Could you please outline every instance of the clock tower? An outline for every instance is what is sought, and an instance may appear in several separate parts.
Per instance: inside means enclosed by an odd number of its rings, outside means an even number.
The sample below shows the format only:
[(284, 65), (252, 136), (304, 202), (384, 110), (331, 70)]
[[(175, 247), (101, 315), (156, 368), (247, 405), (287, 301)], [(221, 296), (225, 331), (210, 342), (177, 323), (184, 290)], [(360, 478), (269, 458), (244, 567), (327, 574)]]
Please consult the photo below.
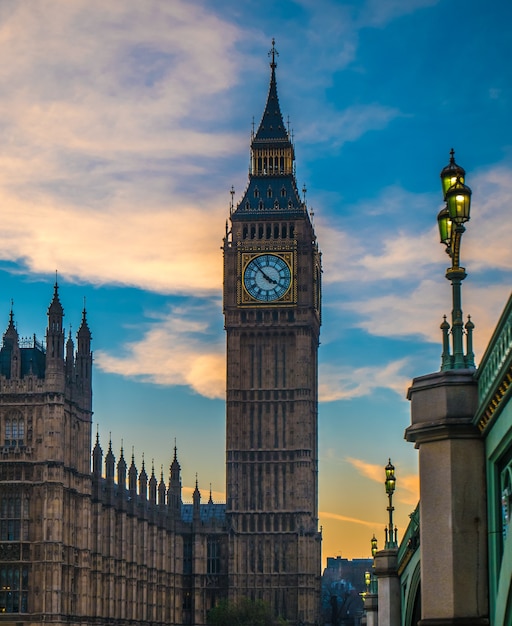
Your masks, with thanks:
[(276, 50), (272, 42), (269, 91), (261, 123), (251, 139), (251, 161), (248, 185), (241, 201), (231, 208), (230, 223), (224, 242), (224, 310), (227, 339), (227, 372), (226, 511), (229, 530), (229, 592), (231, 601), (239, 598), (262, 599), (271, 604), (274, 614), (296, 624), (314, 624), (319, 618), (321, 558), (321, 537), (318, 531), (318, 458), (317, 445), (318, 379), (317, 358), (320, 325), (321, 273), (320, 253), (306, 204), (298, 192), (294, 171), (294, 148), (280, 110), (276, 81)]

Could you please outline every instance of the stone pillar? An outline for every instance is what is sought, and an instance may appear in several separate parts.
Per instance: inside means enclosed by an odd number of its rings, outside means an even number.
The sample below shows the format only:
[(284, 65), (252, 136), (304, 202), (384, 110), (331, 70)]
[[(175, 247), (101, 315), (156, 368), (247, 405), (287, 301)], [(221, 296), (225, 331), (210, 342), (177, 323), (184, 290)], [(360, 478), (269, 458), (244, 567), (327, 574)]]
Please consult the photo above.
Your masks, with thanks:
[(400, 583), (398, 575), (398, 550), (395, 548), (382, 550), (376, 553), (374, 560), (374, 571), (378, 581), (378, 626), (401, 626), (401, 610)]
[(366, 615), (366, 626), (378, 626), (378, 595), (374, 593), (367, 593), (365, 597), (364, 603), (364, 607)]
[(421, 580), (422, 618), (419, 626), (481, 626), (488, 623), (487, 546), (485, 458), (484, 443), (472, 421), (478, 403), (477, 384), (473, 376), (475, 370), (459, 369), (431, 374), (414, 379), (408, 394), (411, 404), (411, 425), (406, 431), (405, 438), (419, 449)]

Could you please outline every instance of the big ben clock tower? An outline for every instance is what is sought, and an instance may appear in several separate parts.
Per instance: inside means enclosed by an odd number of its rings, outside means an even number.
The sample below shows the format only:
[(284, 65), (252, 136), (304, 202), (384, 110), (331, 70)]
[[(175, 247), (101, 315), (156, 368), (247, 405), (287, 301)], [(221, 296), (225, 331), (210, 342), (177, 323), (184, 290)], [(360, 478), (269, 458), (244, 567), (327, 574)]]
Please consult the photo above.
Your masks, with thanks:
[(251, 142), (251, 162), (248, 186), (241, 201), (231, 209), (231, 227), (224, 241), (224, 309), (227, 338), (227, 515), (229, 526), (229, 593), (232, 600), (242, 597), (267, 600), (276, 614), (295, 624), (312, 624), (318, 621), (320, 596), (321, 539), (318, 529), (318, 481), (317, 424), (318, 390), (317, 355), (319, 345), (321, 278), (320, 254), (305, 202), (300, 198), (294, 173), (294, 148), (282, 118), (276, 87), (276, 52), (273, 41), (270, 57), (271, 76), (267, 101), (260, 125)]

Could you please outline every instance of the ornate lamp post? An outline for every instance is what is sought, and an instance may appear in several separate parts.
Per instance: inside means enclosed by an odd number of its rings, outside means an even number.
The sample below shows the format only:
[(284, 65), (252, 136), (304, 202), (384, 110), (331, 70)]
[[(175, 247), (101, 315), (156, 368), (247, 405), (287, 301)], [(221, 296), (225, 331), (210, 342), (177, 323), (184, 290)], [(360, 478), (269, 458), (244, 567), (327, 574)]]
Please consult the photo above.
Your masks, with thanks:
[(367, 586), (367, 592), (373, 594), (377, 594), (377, 580), (374, 574), (375, 562), (375, 557), (378, 551), (378, 545), (377, 539), (374, 534), (371, 540), (371, 553), (374, 560), (372, 567), (372, 572), (365, 572), (365, 582)]
[(389, 515), (389, 521), (388, 526), (385, 530), (385, 549), (397, 548), (397, 530), (393, 522), (393, 514), (394, 508), (392, 504), (392, 499), (396, 486), (395, 468), (392, 464), (390, 458), (385, 470), (386, 477), (385, 482), (386, 494), (387, 492), (389, 503), (387, 508)]
[(376, 555), (378, 550), (378, 542), (374, 534), (371, 540), (371, 550), (372, 558), (375, 558)]
[(452, 261), (451, 267), (446, 270), (446, 277), (452, 284), (452, 307), (451, 330), (453, 345), (453, 351), (450, 355), (449, 336), (450, 327), (445, 317), (441, 327), (443, 334), (443, 348), (441, 370), (475, 368), (472, 346), (472, 333), (474, 326), (469, 317), (465, 327), (467, 335), (467, 350), (464, 356), (463, 341), (464, 327), (462, 318), (461, 285), (466, 276), (465, 268), (460, 266), (460, 249), (462, 236), (465, 231), (464, 224), (470, 219), (471, 189), (464, 184), (465, 176), (465, 170), (454, 161), (454, 149), (450, 153), (450, 163), (440, 172), (443, 195), (446, 205), (438, 214), (438, 223), (441, 243), (446, 246), (446, 250)]

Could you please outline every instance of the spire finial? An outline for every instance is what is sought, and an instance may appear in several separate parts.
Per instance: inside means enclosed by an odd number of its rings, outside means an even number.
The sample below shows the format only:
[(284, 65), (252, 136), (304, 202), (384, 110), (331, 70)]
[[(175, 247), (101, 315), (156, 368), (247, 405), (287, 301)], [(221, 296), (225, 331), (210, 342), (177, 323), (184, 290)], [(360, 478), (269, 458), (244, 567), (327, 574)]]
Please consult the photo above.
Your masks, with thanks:
[(10, 326), (14, 326), (14, 311), (13, 313), (14, 301), (12, 297), (11, 299), (11, 304), (9, 318), (9, 324)]
[[(230, 191), (231, 196), (230, 209), (230, 214), (232, 214), (234, 209), (234, 199), (235, 189), (233, 185), (232, 184)], [(226, 227), (226, 233), (227, 231), (227, 225)]]
[(277, 65), (275, 61), (275, 57), (280, 55), (279, 54), (278, 52), (275, 48), (275, 38), (272, 38), (272, 47), (268, 54), (268, 56), (272, 58), (272, 60), (270, 66), (274, 71), (276, 67), (277, 67)]
[(454, 156), (455, 152), (453, 148), (451, 148), (450, 155), (450, 163), (455, 163)]

